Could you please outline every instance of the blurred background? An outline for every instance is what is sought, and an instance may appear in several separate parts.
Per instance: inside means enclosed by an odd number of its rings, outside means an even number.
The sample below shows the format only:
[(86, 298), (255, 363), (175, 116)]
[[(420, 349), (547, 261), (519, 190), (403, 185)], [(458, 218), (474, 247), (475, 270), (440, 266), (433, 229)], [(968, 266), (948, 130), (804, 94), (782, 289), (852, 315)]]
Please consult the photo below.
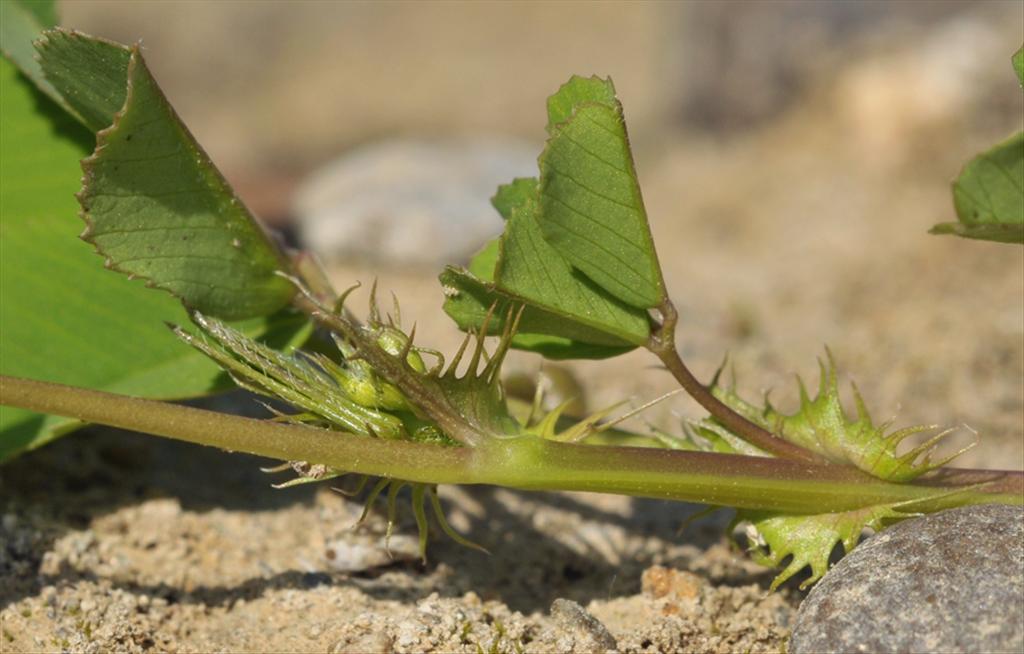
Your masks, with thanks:
[[(793, 396), (792, 371), (815, 378), (815, 360), (827, 342), (883, 419), (899, 411), (899, 423), (967, 424), (987, 440), (965, 463), (1022, 467), (1024, 396), (1024, 261), (1020, 248), (927, 235), (930, 225), (954, 219), (948, 184), (968, 158), (1022, 126), (1024, 103), (1008, 59), (1024, 39), (1021, 2), (296, 2), (76, 2), (62, 3), (63, 25), (126, 43), (142, 40), (150, 66), (180, 114), (253, 211), (323, 259), (340, 287), (377, 276), (403, 300), (403, 314), (419, 322), (418, 333), (444, 349), (459, 338), (439, 309), (442, 296), (435, 279), (444, 262), (462, 262), (502, 225), (486, 202), (496, 184), (532, 172), (544, 140), (545, 98), (572, 74), (612, 76), (623, 103), (651, 222), (681, 320), (679, 342), (701, 377), (707, 379), (726, 350), (732, 353), (748, 396), (773, 387), (783, 407)], [(672, 386), (641, 352), (625, 363), (580, 363), (592, 408), (629, 396), (645, 399)], [(700, 412), (682, 402), (656, 409), (649, 420), (660, 424)], [(523, 357), (510, 365), (536, 372), (537, 361)]]

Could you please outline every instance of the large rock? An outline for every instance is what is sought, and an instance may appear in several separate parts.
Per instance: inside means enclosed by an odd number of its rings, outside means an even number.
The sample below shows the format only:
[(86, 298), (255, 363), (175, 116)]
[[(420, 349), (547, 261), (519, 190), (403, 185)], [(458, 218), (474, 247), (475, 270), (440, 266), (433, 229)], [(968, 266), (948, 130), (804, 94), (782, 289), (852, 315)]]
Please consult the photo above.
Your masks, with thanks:
[(810, 593), (800, 608), (792, 634), (790, 650), (794, 654), (836, 652), (1024, 652), (1024, 508), (1018, 506), (988, 505), (960, 508), (897, 524), (869, 540), (837, 564)]
[(498, 185), (510, 182), (513, 178), (537, 175), (536, 159), (541, 147), (491, 139), (437, 142), (396, 140), (369, 145), (350, 152), (319, 170), (297, 193), (295, 207), (302, 244), (327, 261), (355, 258), (389, 263), (438, 265), (466, 262), (471, 254), (503, 229), (501, 218), (489, 203)]

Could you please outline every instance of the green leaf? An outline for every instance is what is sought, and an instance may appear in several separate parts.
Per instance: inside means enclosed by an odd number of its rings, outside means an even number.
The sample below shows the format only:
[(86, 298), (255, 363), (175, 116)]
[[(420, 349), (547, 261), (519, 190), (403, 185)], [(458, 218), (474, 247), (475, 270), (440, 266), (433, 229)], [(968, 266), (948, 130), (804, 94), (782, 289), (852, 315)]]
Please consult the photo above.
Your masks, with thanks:
[(74, 112), (57, 90), (46, 80), (39, 63), (36, 59), (32, 41), (38, 38), (43, 30), (53, 27), (57, 24), (56, 8), (53, 1), (11, 0), (0, 1), (0, 49), (9, 60), (13, 63), (41, 90), (70, 113)]
[(78, 117), (91, 132), (99, 132), (113, 123), (115, 116), (124, 106), (128, 90), (127, 79), (132, 50), (122, 45), (109, 41), (62, 29), (47, 30), (35, 44), (44, 76), (59, 93), (62, 100), (73, 109), (72, 114)]
[(930, 231), (935, 234), (954, 234), (968, 238), (1011, 243), (1024, 243), (1024, 132), (1020, 132), (1005, 141), (982, 153), (968, 163), (953, 184), (954, 205), (959, 219), (959, 223), (944, 223), (934, 226)]
[[(502, 217), (507, 221), (511, 215), (513, 207), (527, 201), (536, 191), (536, 178), (516, 178), (511, 183), (499, 186), (497, 193), (491, 200), (492, 204)], [(468, 267), (469, 272), (481, 280), (488, 282), (494, 282), (497, 263), (499, 257), (501, 236), (491, 240), (473, 256)]]
[[(59, 29), (48, 32), (39, 49), (44, 72), (60, 92), (78, 107), (90, 126), (113, 124), (98, 133), (95, 153), (84, 161), (85, 185), (78, 197), (88, 226), (83, 236), (106, 258), (108, 267), (147, 280), (149, 285), (169, 291), (189, 307), (229, 321), (271, 314), (288, 303), (294, 292), (291, 284), (274, 273), (288, 268), (280, 253), (233, 192), (174, 112), (147, 69), (138, 47), (127, 50), (113, 44)], [(125, 90), (123, 107), (108, 115), (118, 103), (118, 86)], [(125, 52), (129, 58), (121, 80)]]
[(607, 358), (633, 349), (635, 345), (575, 320), (571, 317), (537, 307), (526, 300), (506, 292), (460, 269), (448, 266), (440, 277), (446, 296), (444, 309), (463, 331), (473, 331), (480, 328), (490, 311), (492, 316), (488, 326), (488, 334), (498, 334), (504, 330), (506, 317), (510, 311), (525, 305), (518, 329), (512, 340), (513, 347), (538, 352), (549, 358)]
[(1024, 87), (1024, 45), (1012, 56), (1012, 64), (1020, 84)]
[(548, 98), (547, 103), (548, 123), (546, 128), (549, 134), (553, 134), (559, 126), (569, 120), (579, 106), (586, 104), (601, 104), (615, 108), (618, 104), (614, 87), (610, 79), (603, 80), (595, 76), (588, 78), (574, 75), (553, 95)]
[[(497, 314), (504, 315), (515, 302), (528, 306), (512, 343), (514, 347), (539, 352), (550, 358), (602, 358), (614, 355), (645, 343), (649, 336), (650, 325), (646, 312), (628, 305), (613, 297), (572, 267), (543, 237), (537, 217), (537, 181), (533, 179), (517, 179), (512, 184), (501, 186), (493, 202), (507, 222), (505, 231), (496, 243), (492, 241), (471, 262), (470, 269), (479, 279), (471, 280), (454, 270), (441, 278), (444, 284), (459, 291), (457, 296), (449, 293), (445, 308), (463, 329), (479, 329), (493, 303), (498, 303)], [(503, 322), (492, 320), (492, 330), (503, 329)]]
[[(79, 185), (80, 169), (76, 161), (92, 148), (90, 133), (21, 77), (8, 61), (0, 61), (0, 142), (0, 175), (3, 189), (0, 200), (0, 373), (155, 398), (178, 398), (198, 395), (229, 386), (226, 376), (202, 356), (175, 340), (163, 323), (188, 320), (178, 301), (165, 294), (154, 292), (102, 268), (91, 248), (74, 237), (80, 229), (74, 193)], [(0, 461), (41, 445), (79, 426), (76, 421), (52, 416), (46, 417), (9, 407), (0, 407)], [(303, 318), (284, 314), (235, 326), (251, 336), (261, 336), (280, 347), (304, 339)]]
[(540, 159), (541, 179), (520, 178), (500, 187), (491, 202), (507, 222), (502, 237), (490, 242), (470, 261), (469, 273), (449, 268), (442, 276), (448, 298), (444, 307), (462, 329), (478, 330), (492, 306), (497, 306), (499, 317), (491, 321), (491, 331), (502, 329), (501, 316), (514, 304), (527, 307), (512, 346), (538, 352), (549, 358), (605, 358), (648, 343), (651, 327), (647, 309), (661, 305), (667, 299), (640, 195), (619, 104), (610, 80), (574, 77), (548, 100), (548, 130), (552, 135)]
[(643, 203), (620, 104), (615, 98), (611, 81), (574, 77), (549, 100), (549, 128), (551, 136), (540, 158), (540, 213), (538, 218), (544, 237), (562, 257), (610, 294), (629, 305), (641, 309), (655, 308), (665, 301), (666, 294)]
[(487, 242), (472, 258), (467, 269), (471, 274), (484, 281), (493, 282), (500, 248), (500, 239), (496, 238)]
[(505, 221), (509, 220), (515, 208), (535, 199), (537, 190), (537, 178), (515, 178), (511, 183), (500, 185), (495, 195), (490, 201)]
[(618, 340), (637, 345), (646, 344), (650, 330), (649, 321), (645, 311), (629, 306), (610, 295), (576, 270), (545, 240), (538, 222), (535, 196), (524, 196), (521, 203), (513, 207), (500, 243), (500, 250), (495, 275), (497, 285), (504, 291), (526, 300), (532, 305), (613, 336)]

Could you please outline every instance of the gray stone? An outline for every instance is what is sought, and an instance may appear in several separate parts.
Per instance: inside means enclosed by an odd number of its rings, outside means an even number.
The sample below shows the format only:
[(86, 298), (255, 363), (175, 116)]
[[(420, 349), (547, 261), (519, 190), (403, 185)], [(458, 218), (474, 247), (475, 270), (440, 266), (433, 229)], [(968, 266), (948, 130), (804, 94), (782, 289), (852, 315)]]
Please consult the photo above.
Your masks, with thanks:
[(326, 261), (355, 259), (406, 264), (439, 265), (464, 262), (489, 239), (502, 231), (502, 220), (489, 202), (499, 184), (509, 183), (515, 177), (537, 176), (536, 158), (541, 148), (514, 141), (491, 139), (466, 139), (437, 142), (408, 140), (388, 141), (364, 146), (344, 155), (315, 173), (296, 194), (295, 208), (302, 244)]
[(836, 565), (809, 594), (798, 611), (789, 649), (793, 654), (836, 652), (1024, 652), (1024, 507), (987, 504), (951, 510), (899, 523), (868, 540)]

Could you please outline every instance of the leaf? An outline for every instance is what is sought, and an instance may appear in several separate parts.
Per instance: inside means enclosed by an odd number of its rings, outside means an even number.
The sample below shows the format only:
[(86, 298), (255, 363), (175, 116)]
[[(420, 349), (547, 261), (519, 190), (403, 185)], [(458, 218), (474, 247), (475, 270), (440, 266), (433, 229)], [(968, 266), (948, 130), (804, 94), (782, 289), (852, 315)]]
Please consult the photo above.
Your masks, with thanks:
[[(155, 293), (103, 269), (87, 245), (73, 237), (80, 229), (74, 197), (80, 174), (77, 160), (91, 149), (92, 135), (20, 76), (8, 61), (0, 61), (0, 125), (2, 188), (0, 204), (0, 373), (161, 399), (189, 397), (228, 387), (228, 381), (218, 368), (171, 337), (162, 321), (182, 322), (188, 318), (178, 302), (166, 294)], [(0, 407), (0, 461), (41, 445), (79, 426), (76, 421), (54, 416), (42, 416), (9, 407)], [(282, 314), (235, 326), (252, 337), (260, 336), (279, 347), (304, 339), (303, 318)]]
[(1024, 87), (1024, 45), (1012, 56), (1012, 64), (1020, 85)]
[[(512, 346), (538, 352), (549, 358), (606, 358), (648, 343), (651, 325), (646, 309), (660, 305), (665, 299), (663, 284), (640, 196), (620, 110), (611, 81), (574, 77), (548, 100), (548, 131), (553, 135), (540, 159), (541, 179), (520, 178), (500, 187), (491, 202), (506, 221), (504, 233), (474, 256), (467, 272), (449, 268), (441, 277), (446, 290), (445, 309), (463, 330), (478, 330), (492, 305), (498, 307), (491, 331), (504, 329), (500, 317), (514, 304), (526, 307)], [(577, 215), (582, 208), (589, 212), (584, 223)]]
[(466, 271), (448, 266), (439, 278), (445, 291), (444, 309), (463, 331), (472, 331), (481, 327), (492, 306), (494, 310), (488, 331), (491, 335), (499, 333), (505, 328), (505, 317), (511, 309), (527, 304), (512, 340), (513, 347), (536, 352), (550, 359), (591, 358), (605, 358), (618, 355), (635, 348), (635, 346), (567, 317), (529, 304), (522, 298), (503, 292), (495, 286), (473, 276)]
[[(832, 462), (851, 465), (878, 478), (895, 482), (907, 482), (949, 462), (965, 450), (936, 461), (930, 460), (937, 446), (950, 431), (940, 432), (924, 443), (904, 453), (898, 453), (899, 446), (908, 436), (936, 429), (935, 425), (910, 427), (886, 433), (890, 423), (875, 426), (857, 388), (853, 388), (857, 411), (856, 419), (849, 418), (842, 406), (835, 363), (829, 352), (827, 368), (820, 360), (820, 383), (818, 393), (813, 400), (809, 397), (802, 381), (798, 379), (800, 390), (800, 409), (790, 416), (776, 410), (766, 398), (763, 406), (758, 407), (745, 401), (736, 394), (734, 382), (728, 387), (719, 386), (717, 374), (711, 388), (714, 395), (746, 418), (790, 442), (820, 454)], [(719, 452), (723, 450), (722, 438), (729, 432), (719, 423), (711, 418), (698, 422), (695, 426), (699, 434), (716, 445)]]
[[(651, 327), (646, 312), (627, 305), (610, 295), (576, 270), (543, 239), (537, 217), (537, 179), (522, 178), (500, 188), (492, 203), (506, 219), (506, 229), (498, 239), (488, 244), (471, 262), (470, 269), (479, 279), (474, 280), (451, 268), (441, 278), (448, 290), (445, 309), (464, 330), (478, 330), (492, 305), (497, 304), (497, 316), (505, 315), (516, 302), (528, 307), (521, 320), (520, 329), (513, 338), (513, 346), (541, 353), (549, 358), (602, 358), (619, 354), (647, 341)], [(494, 331), (504, 329), (502, 320), (492, 320)]]
[[(495, 276), (496, 283), (502, 290), (524, 299), (533, 305), (613, 336), (621, 342), (639, 345), (646, 343), (650, 330), (649, 322), (646, 312), (627, 305), (611, 296), (577, 271), (545, 240), (539, 224), (535, 196), (524, 195), (520, 203), (512, 208), (504, 233), (501, 238)], [(558, 334), (557, 330), (544, 333)]]
[[(966, 165), (953, 184), (954, 205), (960, 222), (936, 224), (929, 232), (935, 234), (953, 234), (967, 238), (1000, 242), (1024, 244), (1024, 130), (977, 156)], [(1024, 87), (1024, 45), (1012, 56), (1012, 64), (1019, 83)]]
[[(228, 320), (268, 315), (287, 304), (294, 291), (289, 283), (274, 273), (288, 268), (280, 253), (233, 192), (174, 112), (150, 74), (137, 46), (126, 51), (118, 45), (59, 29), (47, 33), (39, 48), (44, 73), (65, 97), (74, 101), (91, 126), (107, 124), (107, 114), (117, 104), (117, 87), (125, 88), (124, 105), (111, 116), (112, 124), (98, 133), (95, 153), (84, 161), (85, 185), (79, 196), (87, 228), (82, 237), (96, 246), (96, 251), (107, 258), (107, 266), (132, 276), (146, 279), (149, 285), (169, 291), (189, 307)], [(125, 51), (129, 55), (125, 78), (119, 80)], [(93, 71), (83, 79), (83, 70)]]
[(495, 195), (490, 201), (505, 221), (509, 220), (515, 208), (533, 200), (536, 196), (537, 178), (515, 178), (511, 183), (500, 185)]
[(113, 42), (62, 29), (47, 30), (35, 44), (43, 72), (47, 80), (60, 95), (62, 101), (72, 108), (72, 112), (91, 132), (99, 132), (113, 123), (115, 116), (124, 106), (128, 90), (128, 70), (132, 55), (132, 49)]
[(0, 49), (11, 62), (43, 92), (74, 116), (74, 111), (66, 102), (63, 97), (45, 78), (39, 63), (36, 59), (33, 42), (44, 29), (48, 29), (58, 24), (55, 3), (51, 1), (25, 0), (6, 0), (0, 3)]
[(1024, 132), (1020, 132), (1005, 141), (982, 153), (968, 163), (953, 184), (954, 205), (960, 222), (938, 224), (929, 231), (934, 234), (954, 234), (968, 238), (1011, 243), (1024, 243)]
[(665, 301), (666, 293), (638, 183), (620, 104), (614, 97), (614, 88), (610, 80), (573, 78), (549, 100), (549, 129), (551, 136), (540, 158), (540, 199), (538, 220), (545, 238), (563, 258), (613, 296), (631, 306), (642, 309), (655, 308)]
[[(491, 200), (492, 205), (506, 221), (510, 218), (513, 208), (518, 205), (526, 202), (536, 194), (536, 178), (517, 178), (508, 184), (500, 185), (495, 195)], [(495, 272), (499, 256), (501, 236), (491, 240), (473, 256), (468, 267), (469, 272), (481, 280), (488, 282), (495, 282)]]

